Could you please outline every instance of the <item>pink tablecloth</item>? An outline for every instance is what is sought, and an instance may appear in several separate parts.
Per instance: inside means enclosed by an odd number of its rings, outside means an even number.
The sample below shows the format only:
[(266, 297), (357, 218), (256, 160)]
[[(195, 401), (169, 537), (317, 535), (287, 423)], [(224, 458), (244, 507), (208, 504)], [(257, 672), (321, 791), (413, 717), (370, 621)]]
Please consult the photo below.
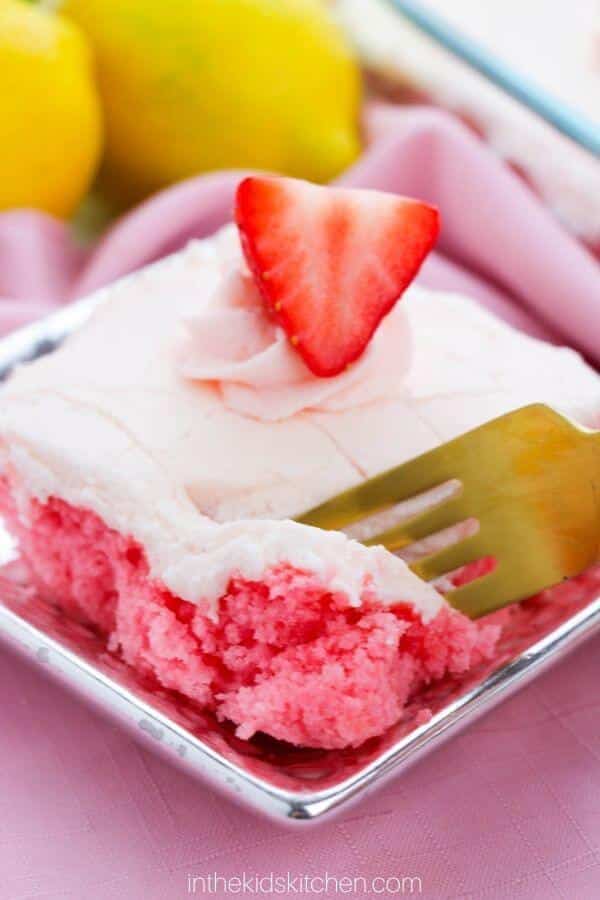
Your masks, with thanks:
[[(314, 831), (289, 832), (238, 808), (143, 750), (123, 733), (8, 652), (0, 651), (0, 899), (159, 900), (189, 896), (189, 876), (264, 876), (245, 896), (266, 896), (271, 874), (292, 877), (286, 896), (299, 894), (299, 877), (317, 878), (310, 883), (316, 893), (329, 873), (329, 897), (342, 892), (344, 875), (359, 880), (347, 896), (364, 897), (363, 878), (371, 887), (366, 896), (399, 896), (399, 877), (420, 879), (421, 895), (430, 898), (597, 898), (600, 892), (600, 703), (595, 697), (600, 671), (600, 640), (594, 640), (567, 661), (368, 801)], [(503, 169), (472, 135), (444, 115), (425, 111), (374, 110), (378, 139), (362, 161), (343, 179), (348, 182), (416, 194), (440, 204), (445, 223), (439, 254), (428, 262), (422, 277), (425, 283), (468, 290), (504, 316), (532, 333), (563, 336), (600, 361), (600, 275), (596, 262), (559, 228), (516, 177)], [(176, 248), (189, 237), (206, 233), (228, 217), (236, 174), (199, 178), (157, 197), (118, 224), (90, 255), (77, 250), (61, 225), (31, 212), (0, 215), (0, 322), (3, 330)], [(214, 896), (227, 896), (221, 881)]]

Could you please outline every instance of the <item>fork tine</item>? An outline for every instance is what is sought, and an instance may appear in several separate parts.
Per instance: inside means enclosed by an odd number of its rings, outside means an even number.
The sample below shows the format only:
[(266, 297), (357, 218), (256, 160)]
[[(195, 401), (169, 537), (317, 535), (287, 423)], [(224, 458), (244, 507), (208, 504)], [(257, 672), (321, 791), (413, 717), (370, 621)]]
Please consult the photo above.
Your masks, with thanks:
[(521, 599), (525, 596), (530, 596), (536, 591), (524, 592), (514, 589), (512, 593), (500, 563), (495, 570), (460, 587), (446, 593), (446, 599), (451, 605), (472, 619), (481, 617)]
[(392, 551), (400, 550), (411, 544), (437, 532), (456, 524), (460, 520), (462, 504), (460, 495), (435, 506), (399, 524), (386, 532), (377, 535), (364, 542), (368, 545), (382, 544), (388, 549)]
[(431, 580), (442, 576), (490, 554), (490, 548), (486, 547), (486, 541), (480, 532), (470, 537), (460, 540), (453, 544), (444, 548), (438, 552), (422, 558), (413, 563), (409, 567), (419, 577), (425, 580)]
[(420, 456), (372, 478), (366, 482), (344, 492), (312, 509), (297, 519), (300, 523), (308, 524), (325, 529), (341, 529), (369, 515), (409, 499), (456, 478), (453, 463), (453, 454), (448, 452), (449, 443), (438, 447)]

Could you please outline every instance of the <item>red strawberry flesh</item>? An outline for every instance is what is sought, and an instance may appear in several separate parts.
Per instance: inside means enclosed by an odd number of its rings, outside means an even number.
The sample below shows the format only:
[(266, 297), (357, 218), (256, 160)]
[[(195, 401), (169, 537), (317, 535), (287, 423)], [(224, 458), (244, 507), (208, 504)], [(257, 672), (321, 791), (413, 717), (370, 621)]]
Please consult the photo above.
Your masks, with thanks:
[(436, 209), (420, 201), (381, 192), (320, 187), (294, 179), (271, 177), (249, 177), (239, 184), (236, 200), (236, 220), (245, 256), (267, 308), (275, 317), (312, 372), (320, 377), (331, 377), (340, 373), (363, 353), (382, 318), (390, 311), (417, 273), (439, 233), (439, 216)]

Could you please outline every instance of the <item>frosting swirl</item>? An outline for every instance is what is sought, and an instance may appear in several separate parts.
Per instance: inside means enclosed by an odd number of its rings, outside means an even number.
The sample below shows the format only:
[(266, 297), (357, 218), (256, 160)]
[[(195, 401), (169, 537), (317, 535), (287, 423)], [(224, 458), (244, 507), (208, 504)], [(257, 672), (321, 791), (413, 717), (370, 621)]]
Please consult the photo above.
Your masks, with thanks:
[(411, 347), (409, 324), (400, 304), (383, 320), (364, 354), (342, 374), (331, 378), (314, 376), (289, 342), (284, 332), (265, 310), (256, 286), (240, 258), (239, 264), (221, 276), (218, 286), (202, 310), (186, 320), (186, 335), (179, 349), (178, 365), (179, 373), (190, 380), (217, 384), (226, 406), (237, 413), (266, 421), (277, 421), (290, 417), (303, 410), (336, 411), (363, 405), (392, 394), (410, 365)]

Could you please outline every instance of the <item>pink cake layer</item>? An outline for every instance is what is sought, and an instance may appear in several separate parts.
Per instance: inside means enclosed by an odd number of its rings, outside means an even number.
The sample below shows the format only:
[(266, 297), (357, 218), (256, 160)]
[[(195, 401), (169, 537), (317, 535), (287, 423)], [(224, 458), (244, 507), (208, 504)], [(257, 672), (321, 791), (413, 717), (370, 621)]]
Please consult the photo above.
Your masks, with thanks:
[(26, 527), (17, 513), (6, 481), (0, 494), (0, 507), (41, 589), (67, 612), (96, 626), (108, 637), (109, 646), (143, 674), (213, 710), (219, 718), (235, 722), (238, 736), (249, 739), (257, 730), (298, 745), (326, 748), (356, 746), (398, 721), (405, 706), (420, 687), (449, 673), (460, 674), (492, 655), (500, 629), (494, 625), (479, 625), (446, 606), (425, 626), (407, 601), (386, 607), (373, 595), (359, 608), (351, 607), (344, 595), (328, 592), (314, 575), (285, 564), (269, 570), (261, 581), (248, 581), (232, 574), (226, 593), (220, 598), (218, 622), (207, 617), (205, 609), (178, 598), (151, 577), (144, 551), (135, 541), (107, 527), (95, 513), (71, 506), (58, 499), (30, 503)]

